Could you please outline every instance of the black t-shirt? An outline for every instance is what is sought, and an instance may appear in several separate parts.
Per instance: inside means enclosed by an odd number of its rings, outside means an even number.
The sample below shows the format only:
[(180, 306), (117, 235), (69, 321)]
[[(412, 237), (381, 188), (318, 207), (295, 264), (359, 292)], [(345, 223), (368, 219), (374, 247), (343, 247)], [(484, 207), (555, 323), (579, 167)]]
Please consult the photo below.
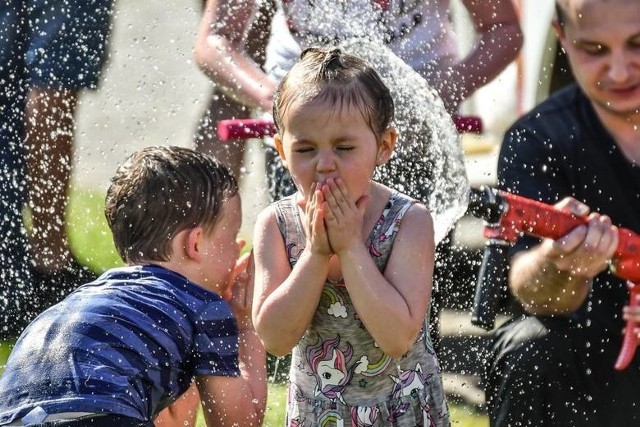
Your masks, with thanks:
[[(591, 211), (609, 215), (615, 225), (640, 232), (640, 168), (626, 159), (599, 120), (590, 102), (576, 85), (572, 85), (557, 93), (514, 124), (506, 134), (501, 150), (498, 171), (499, 185), (501, 189), (530, 198), (553, 204), (567, 196), (572, 196), (590, 206)], [(587, 326), (587, 335), (593, 337), (597, 348), (600, 342), (609, 354), (615, 356), (620, 347), (624, 323), (622, 319), (622, 308), (629, 298), (625, 282), (606, 271), (595, 278), (592, 293), (583, 306), (573, 317), (578, 323)], [(538, 242), (530, 238), (522, 238), (514, 247), (512, 254)]]

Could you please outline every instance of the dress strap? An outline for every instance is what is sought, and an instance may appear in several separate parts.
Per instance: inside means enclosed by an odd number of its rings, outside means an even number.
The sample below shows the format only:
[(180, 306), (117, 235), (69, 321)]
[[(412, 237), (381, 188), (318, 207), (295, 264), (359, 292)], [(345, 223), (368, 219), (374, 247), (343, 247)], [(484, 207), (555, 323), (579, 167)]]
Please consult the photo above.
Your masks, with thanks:
[(367, 241), (369, 251), (380, 271), (383, 273), (389, 258), (395, 238), (399, 230), (402, 219), (405, 214), (413, 204), (417, 201), (401, 193), (394, 191), (391, 195), (382, 213), (370, 235)]
[(303, 227), (298, 212), (298, 207), (295, 201), (295, 195), (291, 195), (273, 203), (276, 216), (276, 221), (284, 241), (287, 252), (290, 265), (293, 267), (306, 244), (306, 239)]

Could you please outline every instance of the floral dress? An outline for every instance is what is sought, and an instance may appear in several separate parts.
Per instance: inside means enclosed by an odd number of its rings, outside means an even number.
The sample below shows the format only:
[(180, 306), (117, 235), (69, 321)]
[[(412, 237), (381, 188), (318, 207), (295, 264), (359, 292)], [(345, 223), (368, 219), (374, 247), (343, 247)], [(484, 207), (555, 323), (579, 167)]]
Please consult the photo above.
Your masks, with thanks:
[[(442, 383), (441, 370), (429, 337), (427, 318), (412, 348), (402, 357), (393, 359), (382, 352), (359, 318), (342, 280), (327, 280), (317, 309), (309, 327), (292, 352), (287, 403), (286, 427), (337, 426), (412, 426), (450, 426), (449, 414)], [(367, 241), (368, 250), (380, 271), (384, 271), (403, 216), (416, 200), (394, 191)], [(291, 266), (295, 264), (305, 245), (305, 236), (298, 208), (292, 196), (274, 203), (279, 228), (283, 236)]]

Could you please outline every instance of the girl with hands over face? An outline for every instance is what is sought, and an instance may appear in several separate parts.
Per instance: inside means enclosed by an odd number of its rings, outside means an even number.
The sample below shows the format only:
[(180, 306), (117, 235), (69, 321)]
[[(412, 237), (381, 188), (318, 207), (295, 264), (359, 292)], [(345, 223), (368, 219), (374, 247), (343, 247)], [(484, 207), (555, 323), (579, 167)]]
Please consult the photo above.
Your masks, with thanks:
[(258, 334), (268, 351), (276, 355), (292, 354), (287, 412), (288, 422), (316, 426), (329, 418), (356, 425), (392, 422), (396, 425), (450, 426), (438, 361), (428, 334), (427, 314), (429, 310), (434, 259), (434, 239), (431, 215), (424, 205), (372, 179), (376, 166), (386, 163), (392, 155), (397, 136), (392, 126), (393, 102), (388, 89), (372, 67), (359, 58), (336, 49), (329, 50), (310, 48), (303, 52), (300, 59), (279, 85), (274, 102), (274, 117), (278, 130), (275, 140), (276, 147), (296, 186), (297, 192), (270, 205), (259, 215), (254, 232), (255, 276), (253, 319)]

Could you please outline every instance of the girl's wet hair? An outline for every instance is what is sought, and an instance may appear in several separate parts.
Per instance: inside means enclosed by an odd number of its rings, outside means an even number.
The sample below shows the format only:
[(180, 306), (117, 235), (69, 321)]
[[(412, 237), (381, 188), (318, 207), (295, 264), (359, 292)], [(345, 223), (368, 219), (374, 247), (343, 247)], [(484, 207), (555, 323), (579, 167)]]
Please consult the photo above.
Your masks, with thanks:
[(356, 107), (377, 137), (390, 127), (394, 114), (394, 104), (389, 90), (373, 67), (357, 56), (345, 53), (337, 48), (327, 49), (311, 47), (303, 51), (298, 62), (287, 74), (277, 88), (274, 98), (273, 114), (276, 127), (280, 133), (284, 132), (284, 119), (289, 108), (296, 102), (303, 103), (322, 101), (339, 108)]
[(213, 158), (186, 147), (148, 147), (132, 154), (118, 169), (111, 181), (105, 200), (105, 216), (113, 234), (114, 243), (119, 254), (124, 261), (131, 264), (153, 261), (170, 261), (172, 240), (181, 231), (196, 227), (203, 227), (207, 233), (212, 231), (219, 218), (220, 211), (224, 203), (238, 193), (238, 184), (227, 168)]

